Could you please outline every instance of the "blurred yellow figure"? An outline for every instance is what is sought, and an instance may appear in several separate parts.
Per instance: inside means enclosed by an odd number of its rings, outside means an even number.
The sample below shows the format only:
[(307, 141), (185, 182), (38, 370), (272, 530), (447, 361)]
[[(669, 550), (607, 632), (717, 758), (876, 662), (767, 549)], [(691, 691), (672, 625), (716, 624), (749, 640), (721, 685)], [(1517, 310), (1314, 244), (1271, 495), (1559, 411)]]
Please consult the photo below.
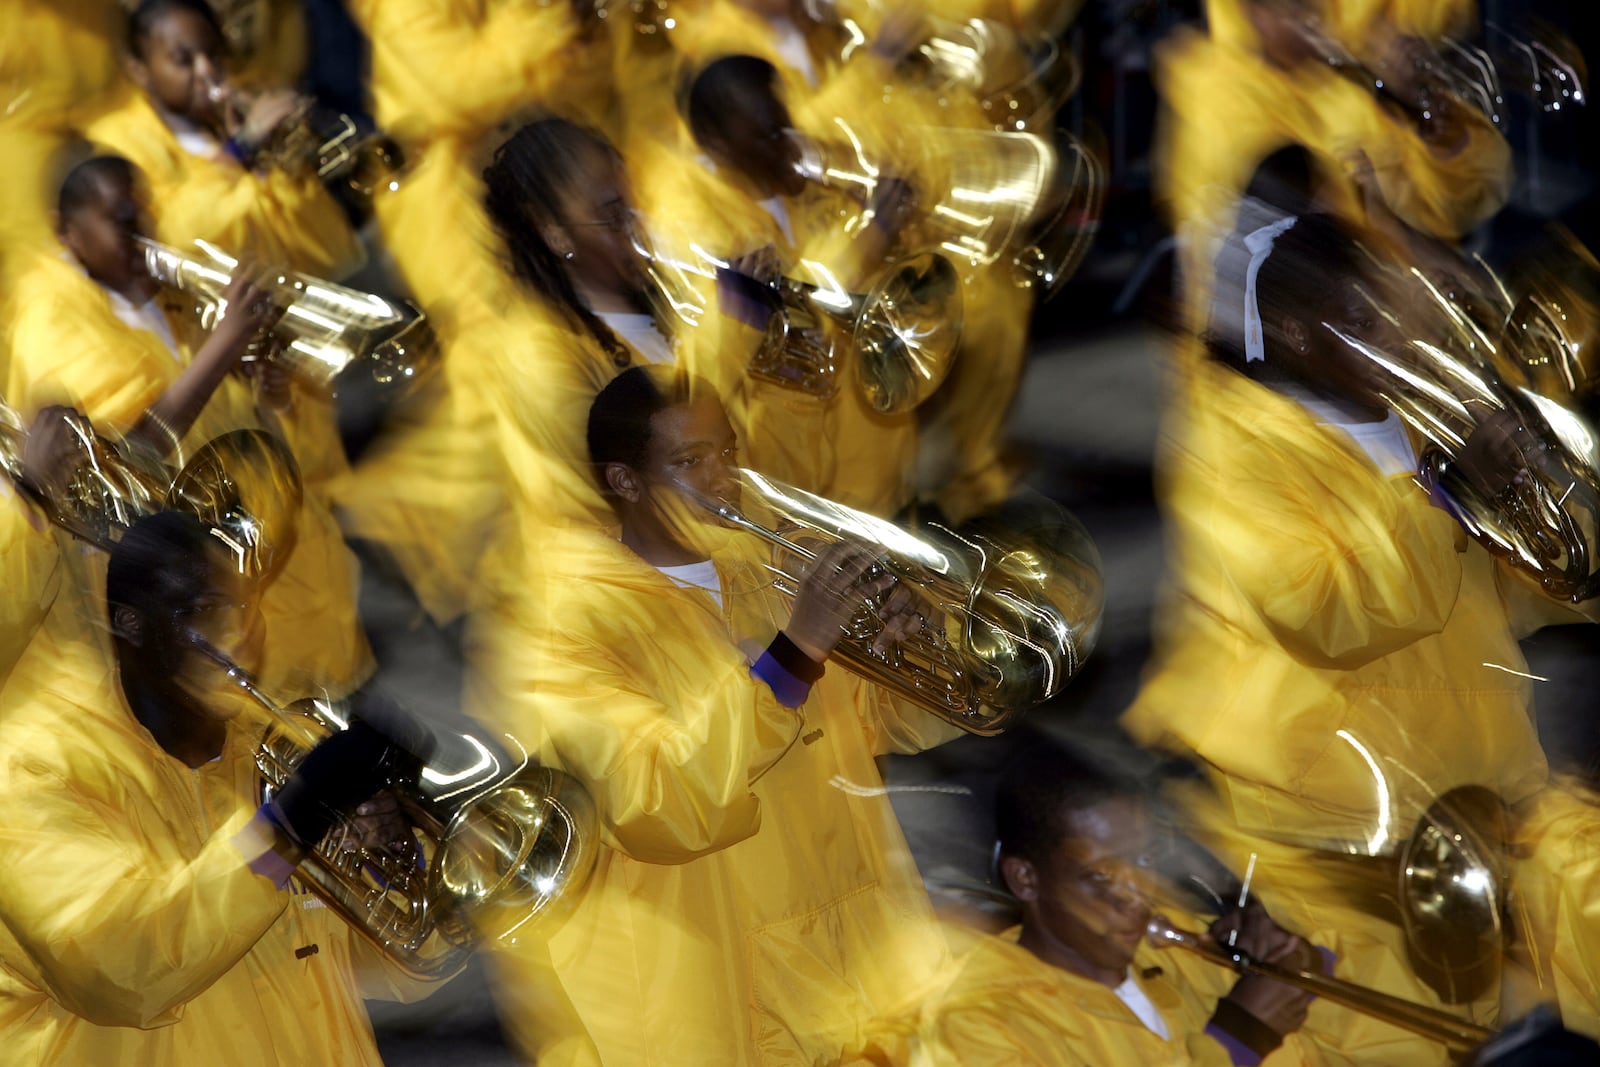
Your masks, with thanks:
[(503, 510), (504, 465), (494, 434), (493, 384), (499, 363), (527, 343), (504, 319), (520, 298), (505, 269), (505, 251), (485, 214), (482, 174), (495, 127), (525, 109), (569, 107), (606, 114), (609, 90), (597, 72), (602, 54), (565, 3), (362, 0), (349, 8), (372, 42), (372, 89), (377, 123), (401, 144), (408, 166), (395, 187), (378, 191), (372, 206), (391, 263), (438, 331), (444, 356), (441, 373), (402, 412), (334, 493), (349, 532), (384, 544), (431, 615), (440, 622), (455, 618), (471, 606), (477, 563)]
[[(138, 213), (132, 168), (118, 157), (97, 157), (75, 168), (62, 189), (61, 238), (70, 255), (40, 256), (17, 288), (7, 399), (29, 418), (48, 403), (68, 403), (90, 418), (101, 433), (116, 436), (150, 428), (179, 435), (179, 456), (189, 454), (217, 435), (240, 428), (273, 428), (306, 458), (301, 466), (313, 471), (321, 460), (314, 448), (338, 447), (324, 425), (329, 414), (315, 396), (302, 398), (298, 385), (285, 388), (281, 370), (260, 372), (274, 377), (258, 394), (239, 375), (230, 373), (263, 312), (233, 305), (212, 337), (196, 336), (148, 276), (136, 243)], [(266, 592), (264, 606), (273, 641), (265, 676), (274, 693), (346, 692), (370, 670), (369, 653), (356, 616), (357, 567), (314, 484), (308, 486), (298, 516), (293, 550)]]
[[(1415, 479), (1418, 458), (1401, 422), (1378, 398), (1373, 366), (1334, 338), (1329, 326), (1383, 350), (1387, 328), (1360, 293), (1365, 275), (1350, 238), (1324, 216), (1301, 215), (1252, 234), (1252, 282), (1241, 295), (1257, 312), (1242, 347), (1216, 343), (1190, 371), (1190, 386), (1163, 442), (1158, 477), (1170, 530), (1170, 586), (1158, 616), (1156, 656), (1124, 723), (1139, 740), (1199, 757), (1219, 795), (1220, 811), (1201, 821), (1240, 872), (1256, 857), (1257, 893), (1279, 920), (1337, 952), (1340, 975), (1430, 1004), (1438, 997), (1411, 974), (1397, 926), (1364, 918), (1300, 847), (1392, 855), (1435, 798), (1458, 785), (1484, 785), (1512, 805), (1532, 797), (1546, 784), (1547, 768), (1532, 716), (1529, 676), (1511, 624), (1496, 562)], [(1315, 1006), (1308, 1032), (1331, 1062), (1443, 1062), (1443, 1050)], [(1469, 441), (1464, 461), (1484, 478), (1501, 476), (1486, 433)], [(1468, 1010), (1494, 1013), (1497, 992)]]
[[(1453, 107), (1442, 141), (1426, 136), (1415, 118), (1382, 102), (1370, 88), (1331, 71), (1325, 52), (1330, 47), (1353, 49), (1355, 44), (1325, 35), (1339, 31), (1339, 22), (1312, 22), (1301, 7), (1272, 0), (1210, 0), (1210, 36), (1182, 32), (1162, 45), (1157, 80), (1166, 109), (1160, 139), (1159, 182), (1182, 247), (1186, 307), (1193, 330), (1205, 328), (1213, 256), (1235, 223), (1239, 199), (1256, 167), (1277, 149), (1298, 143), (1320, 159), (1332, 181), (1324, 193), (1330, 209), (1360, 226), (1392, 216), (1424, 235), (1456, 240), (1502, 207), (1511, 190), (1510, 149), (1488, 119), (1460, 103)], [(1404, 99), (1414, 84), (1395, 72), (1389, 84), (1395, 99)], [(1402, 39), (1381, 22), (1363, 38), (1393, 43)]]
[(225, 44), (214, 13), (202, 0), (142, 7), (130, 20), (128, 67), (140, 91), (89, 126), (89, 137), (134, 161), (149, 181), (155, 213), (154, 238), (181, 248), (200, 238), (267, 264), (289, 267), (337, 282), (362, 265), (365, 256), (341, 208), (313, 174), (295, 176), (277, 167), (254, 165), (299, 103), (285, 90), (266, 91), (244, 102), (226, 77)]
[[(50, 242), (49, 212), (57, 176), (51, 173), (53, 158), (74, 127), (87, 121), (120, 81), (117, 43), (123, 19), (116, 0), (18, 0), (6, 6), (6, 32), (0, 36), (0, 157), (6, 161), (0, 172), (0, 202), (7, 206), (0, 224), (0, 272), (8, 271), (31, 251)], [(5, 355), (0, 351), (0, 374)]]
[[(923, 1007), (918, 1064), (932, 1067), (1074, 1067), (1107, 1064), (1215, 1065), (1262, 1063), (1281, 1066), (1305, 1062), (1296, 1030), (1305, 1019), (1309, 994), (1259, 976), (1242, 976), (1177, 949), (1161, 950), (1146, 934), (1153, 917), (1187, 932), (1206, 926), (1161, 898), (1154, 858), (1163, 848), (1141, 782), (1120, 778), (1114, 753), (1074, 752), (1038, 736), (1021, 748), (999, 778), (995, 807), (999, 876), (1020, 910), (1021, 926), (976, 939), (951, 986)], [(1313, 967), (1317, 949), (1278, 927), (1258, 905), (1230, 907), (1205, 935), (1258, 959)]]
[[(596, 798), (605, 836), (599, 866), (574, 915), (548, 941), (497, 953), (498, 997), (518, 1046), (541, 1064), (657, 1062), (736, 1065), (836, 1063), (845, 1053), (897, 1047), (901, 1036), (884, 1018), (911, 1008), (944, 959), (944, 945), (872, 758), (879, 753), (913, 751), (950, 739), (955, 728), (821, 662), (839, 637), (838, 621), (882, 583), (865, 572), (871, 557), (860, 551), (826, 551), (787, 615), (770, 602), (770, 580), (686, 508), (683, 490), (725, 497), (733, 491), (734, 433), (715, 397), (672, 370), (634, 367), (613, 381), (594, 402), (587, 435), (621, 528), (554, 532), (538, 543), (539, 579), (482, 630), (483, 684), (472, 709), (518, 737), (544, 763), (577, 776)], [(570, 1000), (579, 1029), (550, 1029), (543, 1006)], [(905, 634), (902, 597), (885, 610)], [(708, 557), (705, 538), (723, 545)]]
[(233, 686), (183, 635), (194, 632), (250, 665), (260, 637), (225, 555), (198, 521), (165, 513), (136, 525), (113, 552), (106, 596), (84, 606), (116, 643), (68, 645), (29, 699), (0, 720), (0, 1012), (9, 1063), (380, 1064), (361, 997), (412, 999), (420, 993), (291, 875), (297, 859), (262, 814), (253, 750), (259, 736), (234, 719)]

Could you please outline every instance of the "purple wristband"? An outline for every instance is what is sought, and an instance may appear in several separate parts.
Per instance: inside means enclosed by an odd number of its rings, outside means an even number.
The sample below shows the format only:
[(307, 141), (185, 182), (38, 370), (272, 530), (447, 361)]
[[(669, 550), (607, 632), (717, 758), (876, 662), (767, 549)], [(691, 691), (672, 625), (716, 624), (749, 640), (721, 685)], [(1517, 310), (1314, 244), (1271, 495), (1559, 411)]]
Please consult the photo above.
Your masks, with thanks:
[(1236, 1067), (1254, 1067), (1262, 1062), (1263, 1057), (1216, 1024), (1210, 1022), (1205, 1029), (1205, 1033), (1222, 1045), (1227, 1052), (1231, 1062)]
[(769, 648), (750, 668), (751, 675), (767, 685), (781, 705), (790, 708), (796, 708), (802, 705), (809, 695), (810, 683), (798, 678), (783, 666)]

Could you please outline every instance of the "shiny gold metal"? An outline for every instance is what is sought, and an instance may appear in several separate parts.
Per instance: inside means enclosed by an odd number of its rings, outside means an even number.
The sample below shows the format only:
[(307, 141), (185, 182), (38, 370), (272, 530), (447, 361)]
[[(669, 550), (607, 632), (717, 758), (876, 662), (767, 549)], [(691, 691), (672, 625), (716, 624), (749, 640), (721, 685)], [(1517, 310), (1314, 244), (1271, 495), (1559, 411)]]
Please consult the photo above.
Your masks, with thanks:
[(1243, 974), (1256, 974), (1289, 984), (1332, 1002), (1443, 1045), (1454, 1054), (1469, 1054), (1495, 1035), (1494, 1031), (1441, 1011), (1317, 972), (1255, 960), (1237, 949), (1226, 948), (1207, 937), (1178, 929), (1161, 916), (1154, 916), (1149, 923), (1148, 935), (1153, 945), (1164, 948), (1180, 948)]
[[(382, 846), (343, 847), (340, 834), (331, 833), (308, 854), (299, 871), (323, 900), (398, 965), (419, 978), (444, 978), (459, 971), (480, 939), (513, 943), (575, 902), (593, 867), (598, 851), (598, 824), (593, 803), (582, 784), (564, 773), (538, 766), (509, 735), (501, 746), (465, 733), (453, 739), (462, 757), (448, 765), (434, 758), (413, 777), (390, 783), (410, 830), (403, 841)], [(256, 755), (265, 803), (318, 741), (349, 726), (349, 708), (323, 700), (304, 700), (282, 707), (269, 698), (243, 669), (203, 641), (195, 646), (225, 669), (229, 677), (269, 714), (273, 724)]]
[[(1055, 142), (1029, 133), (921, 127), (907, 132), (906, 145), (915, 146), (916, 202), (898, 241), (902, 248), (927, 248), (947, 256), (964, 271), (1006, 265), (1016, 286), (1036, 289), (1046, 298), (1056, 293), (1076, 269), (1096, 232), (1104, 198), (1104, 170), (1097, 157), (1067, 132), (1055, 134)], [(881, 183), (893, 177), (893, 167), (873, 158), (848, 122), (835, 118), (836, 139), (798, 138), (797, 172), (809, 182), (839, 192), (861, 205), (861, 213), (845, 222), (845, 232), (862, 232), (872, 221), (871, 205)]]
[[(425, 316), (417, 308), (294, 272), (282, 272), (261, 281), (280, 314), (261, 348), (314, 386), (336, 391), (340, 383), (356, 375), (401, 393), (420, 383), (438, 367), (438, 343)], [(189, 297), (188, 311), (203, 329), (212, 330), (226, 311), (223, 294), (239, 262), (211, 244), (197, 241), (193, 251), (181, 251), (140, 237), (149, 273), (159, 282)]]
[(362, 211), (369, 210), (378, 193), (398, 189), (409, 166), (405, 152), (395, 139), (381, 130), (363, 130), (350, 115), (305, 107), (283, 123), (256, 157), (257, 164), (273, 167), (298, 176), (313, 175), (326, 185), (343, 187)]
[(171, 480), (169, 471), (143, 457), (131, 457), (100, 436), (85, 417), (70, 418), (69, 427), (82, 453), (59, 491), (46, 497), (32, 490), (24, 477), (23, 460), (28, 428), (19, 413), (0, 398), (0, 467), (50, 521), (81, 540), (108, 550), (123, 530), (140, 516), (160, 508)]
[(776, 589), (791, 596), (797, 592), (801, 567), (826, 543), (846, 541), (865, 546), (877, 555), (877, 565), (919, 594), (928, 611), (922, 632), (881, 653), (872, 646), (882, 627), (875, 604), (865, 604), (834, 653), (847, 668), (969, 732), (986, 736), (1000, 733), (1031, 708), (1056, 695), (1079, 670), (1098, 636), (1103, 595), (1098, 555), (1086, 531), (1070, 514), (1041, 498), (1019, 500), (958, 530), (927, 522), (910, 530), (744, 469), (737, 502), (706, 497), (698, 502), (728, 526), (752, 533), (776, 548), (770, 568)]

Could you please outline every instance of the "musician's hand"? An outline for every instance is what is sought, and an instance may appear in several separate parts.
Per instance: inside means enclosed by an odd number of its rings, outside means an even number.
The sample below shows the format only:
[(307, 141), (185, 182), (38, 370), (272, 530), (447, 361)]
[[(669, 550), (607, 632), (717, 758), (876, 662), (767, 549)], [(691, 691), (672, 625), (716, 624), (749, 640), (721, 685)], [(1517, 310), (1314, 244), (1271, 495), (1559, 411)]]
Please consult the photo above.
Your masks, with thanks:
[(241, 372), (254, 383), (257, 403), (270, 412), (281, 414), (290, 410), (293, 405), (293, 375), (282, 362), (276, 359), (265, 358), (242, 364)]
[(769, 283), (781, 273), (782, 265), (782, 258), (775, 246), (770, 243), (758, 249), (733, 258), (729, 262), (729, 268), (739, 274), (763, 283)]
[[(1456, 466), (1468, 483), (1487, 499), (1493, 499), (1509, 488), (1525, 484), (1531, 477), (1530, 463), (1536, 462), (1546, 446), (1525, 426), (1515, 409), (1498, 409), (1483, 416), (1456, 458)], [(1467, 409), (1475, 414), (1486, 410), (1472, 403)]]
[(304, 99), (292, 90), (278, 89), (262, 93), (254, 98), (245, 110), (242, 120), (232, 134), (234, 140), (247, 151), (254, 152), (267, 142), (282, 123), (303, 110), (307, 105)]
[(863, 547), (843, 542), (837, 542), (824, 548), (802, 573), (789, 624), (783, 630), (794, 644), (816, 662), (824, 661), (843, 637), (845, 628), (866, 603), (887, 590), (895, 582), (891, 574), (873, 570), (875, 555)]
[(212, 333), (237, 350), (237, 355), (242, 356), (248, 343), (259, 333), (270, 328), (281, 312), (276, 308), (267, 289), (260, 284), (260, 271), (242, 262), (235, 268), (231, 281), (222, 294), (226, 309), (222, 319)]
[(80, 413), (68, 406), (52, 405), (42, 409), (34, 419), (27, 436), (22, 457), (22, 478), (28, 487), (47, 500), (55, 498), (64, 487), (79, 454), (79, 439), (71, 424), (84, 418)]
[(891, 8), (880, 23), (878, 31), (869, 47), (870, 52), (892, 65), (897, 65), (919, 47), (929, 36), (924, 17), (917, 5), (901, 3)]
[[(1255, 960), (1279, 965), (1292, 970), (1321, 971), (1321, 956), (1314, 946), (1278, 925), (1259, 902), (1251, 901), (1242, 908), (1237, 908), (1215, 921), (1209, 929), (1210, 936), (1225, 948), (1233, 948)], [(1227, 998), (1278, 1034), (1287, 1034), (1302, 1025), (1312, 996), (1298, 988), (1263, 976), (1250, 975), (1237, 982)]]
[(1236, 982), (1227, 999), (1278, 1035), (1288, 1035), (1304, 1024), (1310, 1003), (1315, 998), (1309, 993), (1291, 985), (1258, 975), (1246, 975)]
[(881, 655), (886, 655), (894, 645), (916, 636), (926, 627), (930, 610), (924, 601), (904, 582), (896, 581), (879, 605), (878, 615), (884, 626), (873, 642), (874, 650)]
[(412, 828), (393, 790), (384, 789), (356, 807), (352, 816), (336, 826), (332, 832), (332, 841), (341, 851), (374, 850), (397, 850), (414, 841)]
[(890, 237), (898, 235), (901, 229), (911, 221), (918, 209), (918, 196), (913, 186), (905, 180), (895, 177), (887, 177), (878, 182), (869, 204), (874, 217), (872, 222)]

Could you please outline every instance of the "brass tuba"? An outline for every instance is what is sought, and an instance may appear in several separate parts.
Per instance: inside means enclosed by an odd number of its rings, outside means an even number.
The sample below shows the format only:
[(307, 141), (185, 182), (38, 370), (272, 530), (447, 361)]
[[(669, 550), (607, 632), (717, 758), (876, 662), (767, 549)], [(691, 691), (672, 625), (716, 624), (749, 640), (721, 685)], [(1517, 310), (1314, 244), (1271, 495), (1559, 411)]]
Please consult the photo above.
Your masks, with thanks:
[[(1543, 272), (1514, 310), (1497, 275), (1472, 280), (1464, 263), (1460, 274), (1440, 284), (1415, 267), (1401, 281), (1401, 308), (1378, 307), (1397, 327), (1405, 343), (1390, 352), (1331, 328), (1335, 336), (1381, 371), (1380, 397), (1422, 440), (1420, 479), (1426, 488), (1441, 486), (1447, 491), (1464, 526), (1488, 551), (1532, 577), (1551, 598), (1578, 603), (1600, 594), (1600, 455), (1593, 429), (1583, 411), (1582, 336), (1596, 313), (1595, 291), (1584, 292), (1581, 273), (1560, 281)], [(1512, 414), (1535, 446), (1522, 450), (1528, 462), (1528, 477), (1491, 495), (1460, 476), (1455, 460), (1484, 419), (1502, 411)]]
[[(592, 800), (576, 778), (537, 765), (509, 734), (503, 748), (466, 733), (458, 735), (459, 758), (447, 765), (435, 757), (414, 777), (391, 782), (411, 832), (405, 840), (392, 845), (344, 848), (331, 833), (309, 853), (301, 871), (321, 898), (395, 962), (420, 979), (443, 978), (458, 972), (480, 937), (513, 944), (532, 924), (572, 904), (596, 861), (597, 819)], [(349, 707), (313, 698), (281, 707), (264, 694), (247, 672), (202, 641), (195, 646), (226, 670), (228, 677), (268, 713), (273, 723), (256, 755), (264, 802), (270, 799), (318, 740), (349, 725)]]
[[(536, 766), (510, 737), (503, 748), (465, 732), (452, 739), (455, 759), (424, 764), (415, 778), (391, 783), (412, 830), (400, 847), (341, 849), (330, 837), (309, 853), (302, 871), (318, 894), (396, 963), (421, 979), (443, 977), (460, 970), (477, 937), (512, 941), (535, 921), (573, 900), (595, 862), (596, 816), (588, 794), (574, 778)], [(86, 452), (62, 499), (42, 501), (51, 519), (108, 551), (127, 524), (163, 506), (188, 511), (207, 523), (243, 573), (260, 577), (286, 555), (300, 498), (300, 478), (292, 455), (275, 437), (258, 430), (233, 431), (206, 445), (173, 477), (154, 464), (129, 461), (81, 419), (73, 424)], [(255, 756), (266, 800), (318, 740), (348, 724), (348, 709), (325, 701), (308, 700), (282, 707), (269, 700), (242, 669), (201, 641), (195, 647), (225, 668), (229, 676), (268, 713), (270, 727)], [(21, 484), (22, 426), (14, 411), (0, 404), (0, 464)]]
[(1002, 732), (1027, 710), (1056, 695), (1081, 668), (1098, 635), (1103, 597), (1098, 555), (1086, 531), (1070, 514), (1041, 498), (1018, 500), (957, 530), (930, 521), (910, 530), (744, 469), (737, 501), (707, 498), (697, 501), (726, 525), (756, 535), (777, 549), (769, 566), (777, 590), (792, 596), (798, 589), (799, 564), (815, 558), (817, 544), (844, 540), (867, 546), (878, 555), (877, 565), (917, 590), (931, 611), (923, 631), (881, 655), (872, 646), (882, 625), (873, 605), (864, 605), (835, 652), (849, 669), (971, 733), (990, 736)]
[[(284, 271), (262, 282), (281, 314), (257, 349), (284, 363), (299, 376), (318, 388), (336, 392), (340, 384), (358, 375), (400, 395), (423, 381), (438, 368), (439, 350), (431, 325), (419, 309), (302, 274)], [(223, 293), (239, 262), (209, 243), (197, 241), (194, 252), (184, 252), (140, 237), (148, 272), (159, 282), (188, 298), (187, 312), (205, 329), (212, 329), (226, 311)]]

